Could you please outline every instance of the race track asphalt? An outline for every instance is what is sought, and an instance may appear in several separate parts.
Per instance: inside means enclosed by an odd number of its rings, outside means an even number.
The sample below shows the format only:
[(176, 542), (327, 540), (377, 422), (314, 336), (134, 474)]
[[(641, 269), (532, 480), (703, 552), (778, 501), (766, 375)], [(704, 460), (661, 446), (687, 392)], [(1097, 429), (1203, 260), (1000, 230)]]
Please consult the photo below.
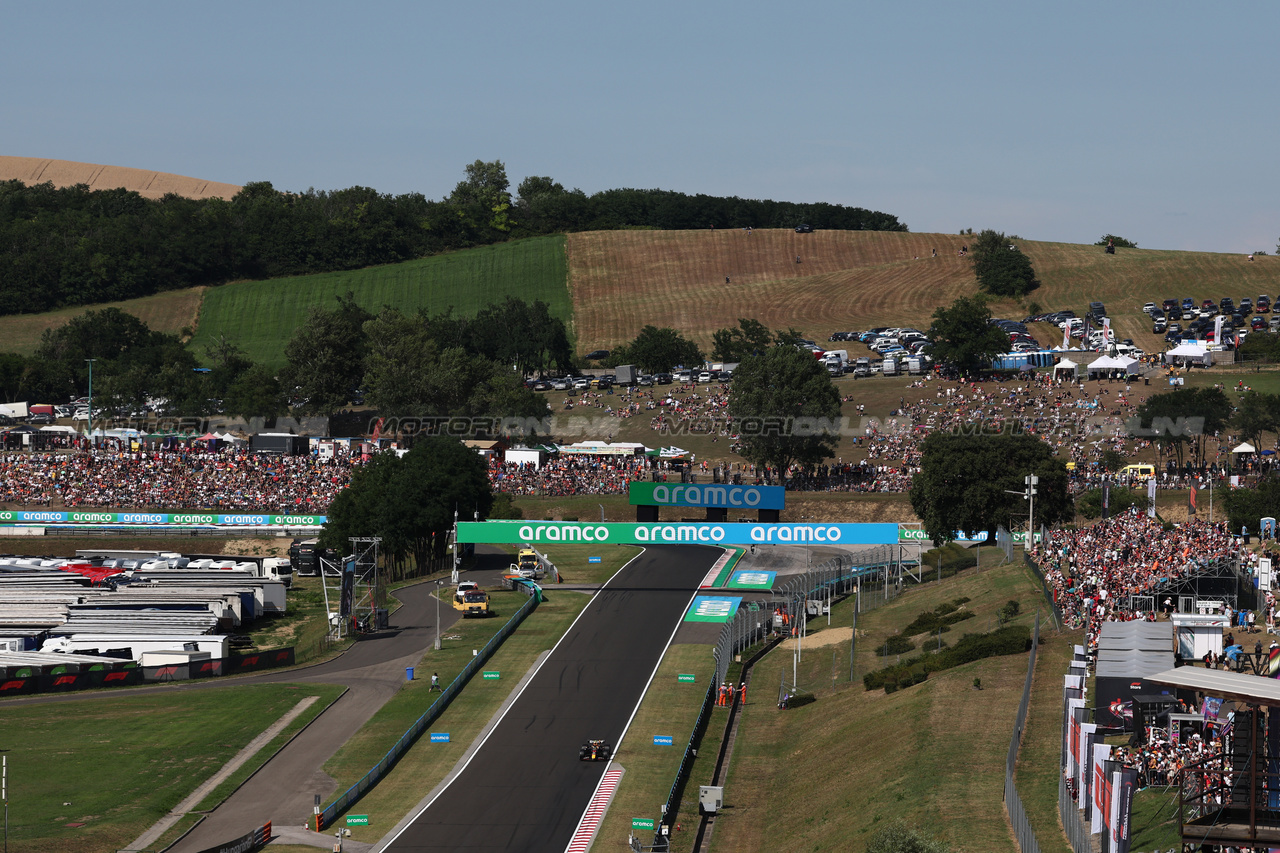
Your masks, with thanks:
[[(701, 546), (652, 546), (626, 566), (593, 600), (457, 778), (435, 798), (417, 818), (381, 849), (398, 853), (433, 851), (560, 853), (564, 851), (607, 765), (578, 761), (578, 748), (588, 739), (601, 738), (617, 744), (693, 594), (722, 550)], [(654, 732), (630, 732), (629, 738), (646, 739)]]

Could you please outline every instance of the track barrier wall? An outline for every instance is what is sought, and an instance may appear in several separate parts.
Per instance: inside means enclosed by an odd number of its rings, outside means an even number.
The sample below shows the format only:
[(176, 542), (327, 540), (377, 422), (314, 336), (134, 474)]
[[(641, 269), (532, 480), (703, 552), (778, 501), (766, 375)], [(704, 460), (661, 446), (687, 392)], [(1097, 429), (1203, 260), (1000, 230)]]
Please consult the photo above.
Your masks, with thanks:
[(400, 738), (379, 762), (358, 781), (314, 817), (313, 828), (319, 832), (330, 826), (368, 791), (386, 776), (403, 754), (411, 748), (428, 726), (438, 718), (465, 686), (474, 674), (478, 672), (505, 640), (538, 605), (542, 597), (541, 590), (536, 584), (525, 581), (521, 585), (529, 597), (507, 622), (469, 662), (426, 711)]

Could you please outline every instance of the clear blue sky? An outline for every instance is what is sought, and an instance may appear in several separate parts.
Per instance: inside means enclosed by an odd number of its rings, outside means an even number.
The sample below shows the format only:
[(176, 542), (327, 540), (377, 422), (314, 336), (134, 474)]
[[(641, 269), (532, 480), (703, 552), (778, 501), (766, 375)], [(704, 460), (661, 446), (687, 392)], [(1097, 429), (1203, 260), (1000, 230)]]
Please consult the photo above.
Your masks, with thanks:
[(585, 192), (630, 187), (856, 205), (895, 214), (917, 232), (993, 228), (1037, 240), (1092, 242), (1109, 230), (1147, 247), (1228, 252), (1274, 251), (1280, 234), (1280, 110), (1276, 109), (1280, 3), (962, 3), (420, 2), (6, 3), (0, 6), (6, 39), (0, 65), (4, 88), (0, 153), (140, 167), (233, 183), (266, 180), (283, 190), (334, 189), (357, 185), (443, 198), (474, 159), (503, 160), (514, 188), (525, 175), (546, 175)]

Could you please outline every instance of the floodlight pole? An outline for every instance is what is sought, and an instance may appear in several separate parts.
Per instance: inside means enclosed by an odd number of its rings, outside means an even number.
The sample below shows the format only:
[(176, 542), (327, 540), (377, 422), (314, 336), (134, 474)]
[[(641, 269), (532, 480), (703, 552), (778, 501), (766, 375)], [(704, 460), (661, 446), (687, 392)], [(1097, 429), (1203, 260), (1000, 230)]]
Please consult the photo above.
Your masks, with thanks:
[(439, 651), (441, 647), (440, 612), (440, 605), (439, 592), (443, 579), (437, 579), (437, 587), (435, 595), (436, 601), (436, 635), (434, 645), (434, 650)]
[(1034, 497), (1037, 492), (1036, 486), (1039, 481), (1039, 477), (1033, 474), (1024, 478), (1024, 482), (1027, 487), (1026, 492), (1026, 496), (1029, 502), (1028, 538), (1025, 544), (1025, 550), (1028, 554), (1032, 549), (1032, 542), (1034, 535)]
[(93, 363), (98, 359), (94, 358), (88, 358), (84, 360), (89, 364), (88, 375), (88, 394), (89, 400), (87, 426), (87, 433), (92, 446), (93, 416)]

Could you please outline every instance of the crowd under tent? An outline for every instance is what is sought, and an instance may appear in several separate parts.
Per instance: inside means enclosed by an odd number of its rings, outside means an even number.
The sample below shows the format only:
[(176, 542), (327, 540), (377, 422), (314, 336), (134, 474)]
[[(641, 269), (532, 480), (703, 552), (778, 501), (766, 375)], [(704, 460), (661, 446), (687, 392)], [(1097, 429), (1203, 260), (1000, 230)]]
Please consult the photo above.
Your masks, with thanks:
[(1071, 381), (1078, 379), (1079, 370), (1079, 366), (1076, 362), (1064, 357), (1053, 367), (1053, 375), (1054, 379), (1069, 378), (1065, 375), (1068, 374)]

